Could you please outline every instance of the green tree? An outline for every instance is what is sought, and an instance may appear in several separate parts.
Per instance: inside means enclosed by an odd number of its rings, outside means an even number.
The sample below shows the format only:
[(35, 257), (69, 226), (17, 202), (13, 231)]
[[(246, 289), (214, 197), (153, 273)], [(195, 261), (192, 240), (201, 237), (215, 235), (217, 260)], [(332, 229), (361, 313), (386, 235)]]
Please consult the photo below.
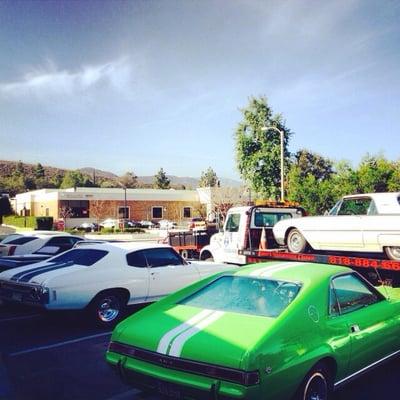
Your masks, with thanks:
[(288, 174), (288, 187), (289, 189), (287, 195), (288, 200), (295, 201), (301, 204), (310, 215), (319, 215), (330, 209), (335, 204), (336, 200), (331, 178), (323, 180), (318, 180), (313, 174), (309, 173), (303, 176), (303, 172), (299, 166), (293, 165)]
[(3, 221), (3, 216), (9, 215), (12, 214), (12, 210), (11, 205), (9, 199), (9, 197), (7, 196), (0, 195), (0, 225)]
[(39, 162), (35, 167), (34, 170), (34, 175), (36, 179), (43, 179), (45, 176), (45, 171), (43, 167)]
[(332, 161), (316, 153), (309, 151), (305, 149), (301, 149), (294, 154), (293, 159), (293, 164), (299, 168), (300, 172), (300, 176), (304, 178), (309, 174), (313, 175), (317, 181), (320, 181), (328, 179), (332, 176), (333, 172), (333, 166)]
[(367, 154), (362, 160), (357, 171), (361, 192), (367, 193), (374, 192), (385, 192), (389, 191), (389, 182), (395, 172), (395, 165), (380, 155), (374, 156)]
[(395, 162), (393, 166), (394, 169), (392, 174), (389, 180), (388, 181), (388, 187), (389, 191), (400, 191), (400, 161), (396, 162)]
[(74, 170), (76, 171), (67, 171), (60, 186), (61, 188), (82, 187), (87, 183), (87, 180), (79, 170)]
[(210, 166), (207, 170), (202, 172), (201, 175), (199, 183), (199, 187), (213, 187), (217, 186), (218, 178), (216, 173)]
[(23, 176), (25, 172), (24, 164), (20, 161), (18, 161), (16, 165), (15, 171), (15, 175), (19, 176)]
[(58, 172), (50, 178), (48, 182), (48, 187), (56, 188), (60, 188), (64, 178), (64, 175), (60, 172)]
[(109, 180), (105, 179), (107, 180), (103, 180), (100, 185), (101, 188), (113, 188), (118, 187), (118, 186), (115, 181)]
[[(280, 178), (280, 134), (275, 130), (277, 129), (283, 132), (284, 140), (284, 153), (285, 163), (288, 164), (289, 153), (287, 148), (291, 132), (285, 125), (281, 114), (274, 114), (265, 97), (251, 97), (247, 106), (241, 110), (243, 119), (238, 125), (235, 133), (236, 145), (236, 154), (237, 166), (242, 178), (246, 181), (254, 192), (265, 198), (279, 198)], [(271, 127), (276, 129), (267, 129)]]
[(154, 187), (160, 189), (166, 189), (170, 188), (170, 180), (167, 176), (162, 167), (160, 169), (154, 177)]
[(118, 180), (121, 184), (122, 185), (127, 188), (136, 188), (138, 183), (138, 180), (136, 175), (132, 172), (126, 172), (125, 174), (118, 178)]

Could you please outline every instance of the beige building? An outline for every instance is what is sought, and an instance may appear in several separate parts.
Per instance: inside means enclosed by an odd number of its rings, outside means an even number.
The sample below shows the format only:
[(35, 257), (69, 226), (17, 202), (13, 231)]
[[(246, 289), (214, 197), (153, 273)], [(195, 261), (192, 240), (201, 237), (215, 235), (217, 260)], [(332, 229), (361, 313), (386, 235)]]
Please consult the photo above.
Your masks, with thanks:
[(93, 222), (100, 221), (106, 218), (126, 218), (134, 220), (156, 220), (167, 219), (179, 222), (184, 222), (195, 216), (208, 216), (212, 210), (212, 190), (208, 188), (199, 188), (195, 190), (153, 189), (95, 188), (72, 188), (68, 189), (43, 189), (17, 194), (14, 201), (14, 208), (17, 214), (21, 215), (42, 216), (52, 216), (56, 221), (63, 218), (63, 210), (70, 209), (72, 214), (66, 221), (66, 227), (70, 228), (85, 222)]

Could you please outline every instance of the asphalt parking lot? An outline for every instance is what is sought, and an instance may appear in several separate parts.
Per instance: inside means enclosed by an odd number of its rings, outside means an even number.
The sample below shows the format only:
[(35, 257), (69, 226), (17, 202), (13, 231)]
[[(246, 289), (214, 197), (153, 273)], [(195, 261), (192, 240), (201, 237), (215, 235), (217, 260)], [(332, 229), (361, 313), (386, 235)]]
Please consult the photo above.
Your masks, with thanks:
[[(136, 390), (122, 384), (110, 370), (104, 360), (104, 356), (111, 332), (91, 325), (82, 315), (66, 314), (43, 315), (33, 310), (0, 306), (0, 350), (1, 354), (0, 375), (0, 399), (30, 399), (34, 400), (61, 399), (138, 400), (157, 400), (161, 397), (145, 395)], [(373, 371), (335, 393), (334, 400), (345, 399), (375, 400), (379, 398), (386, 399), (397, 399), (400, 386), (398, 377), (400, 373), (400, 359), (396, 359)], [(130, 312), (137, 312), (133, 308)]]

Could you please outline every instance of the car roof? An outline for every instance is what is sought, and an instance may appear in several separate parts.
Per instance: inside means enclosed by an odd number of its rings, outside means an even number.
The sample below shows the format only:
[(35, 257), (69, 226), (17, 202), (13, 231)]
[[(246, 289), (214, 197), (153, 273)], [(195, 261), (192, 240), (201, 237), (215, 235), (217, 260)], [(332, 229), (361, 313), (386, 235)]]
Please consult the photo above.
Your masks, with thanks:
[(321, 281), (325, 281), (331, 277), (338, 274), (353, 272), (350, 268), (340, 266), (316, 263), (298, 262), (289, 261), (289, 262), (284, 261), (282, 262), (271, 262), (255, 264), (245, 267), (234, 273), (234, 275), (247, 276), (295, 282), (310, 283), (316, 283)]

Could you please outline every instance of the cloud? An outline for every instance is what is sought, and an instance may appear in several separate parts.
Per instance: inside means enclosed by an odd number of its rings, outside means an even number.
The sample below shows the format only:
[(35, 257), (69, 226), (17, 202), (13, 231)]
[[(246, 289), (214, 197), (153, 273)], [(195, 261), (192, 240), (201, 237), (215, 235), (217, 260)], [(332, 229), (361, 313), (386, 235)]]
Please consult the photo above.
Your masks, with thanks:
[(72, 96), (78, 94), (85, 94), (96, 88), (109, 88), (115, 91), (122, 92), (127, 90), (130, 86), (132, 75), (132, 67), (127, 57), (118, 60), (98, 65), (94, 65), (84, 66), (77, 71), (72, 71), (59, 69), (53, 62), (48, 61), (46, 66), (26, 73), (20, 80), (6, 83), (0, 83), (0, 94), (6, 97), (33, 97), (41, 99), (45, 99), (56, 96)]

